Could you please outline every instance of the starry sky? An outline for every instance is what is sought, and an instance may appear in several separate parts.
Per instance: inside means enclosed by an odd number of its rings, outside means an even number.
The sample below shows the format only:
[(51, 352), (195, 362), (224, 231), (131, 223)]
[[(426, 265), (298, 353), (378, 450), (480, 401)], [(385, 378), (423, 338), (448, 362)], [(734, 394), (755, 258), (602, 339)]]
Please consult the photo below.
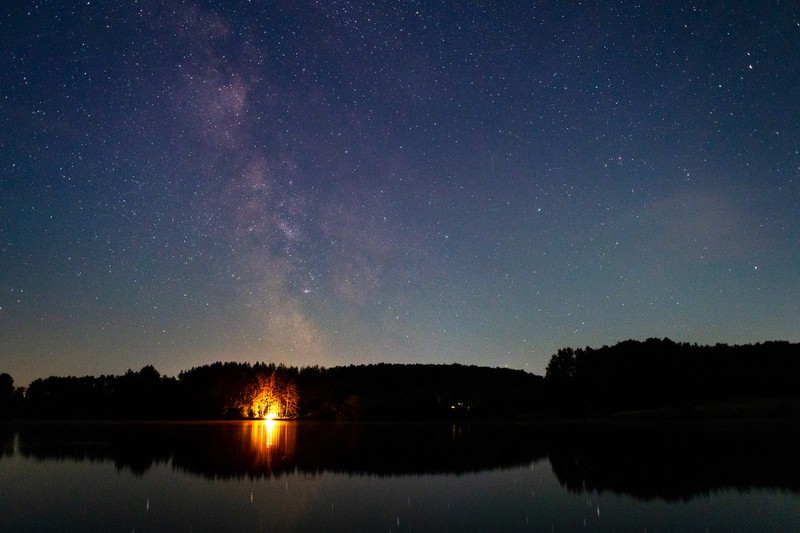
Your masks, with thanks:
[(786, 1), (738, 2), (477, 2), (324, 0), (65, 2), (12, 0), (0, 13), (0, 364), (20, 386), (47, 375), (119, 374), (151, 363), (165, 375), (219, 360), (331, 366), (380, 362), (473, 364), (517, 368), (540, 374), (556, 350), (659, 336), (697, 344), (800, 340), (800, 6)]

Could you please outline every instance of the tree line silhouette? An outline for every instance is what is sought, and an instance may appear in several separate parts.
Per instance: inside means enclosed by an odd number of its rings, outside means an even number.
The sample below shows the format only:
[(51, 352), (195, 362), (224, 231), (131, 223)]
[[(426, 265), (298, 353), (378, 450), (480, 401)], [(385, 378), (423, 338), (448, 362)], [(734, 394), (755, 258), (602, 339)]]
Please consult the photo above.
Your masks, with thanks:
[[(649, 410), (667, 407), (688, 412), (695, 405), (714, 401), (753, 400), (761, 398), (798, 398), (800, 394), (800, 344), (778, 341), (760, 344), (731, 346), (724, 344), (708, 346), (651, 338), (643, 342), (628, 340), (610, 347), (577, 349), (563, 348), (553, 355), (546, 369), (545, 381), (548, 386), (548, 397), (554, 411), (564, 414), (587, 415), (605, 415), (622, 411)], [(796, 407), (796, 403), (776, 404), (789, 416)]]
[(11, 377), (2, 403), (5, 416), (41, 419), (224, 419), (261, 418), (270, 415), (279, 418), (350, 419), (372, 420), (385, 419), (443, 419), (473, 417), (505, 418), (534, 409), (532, 392), (539, 390), (543, 378), (520, 370), (457, 365), (423, 365), (379, 364), (325, 368), (316, 366), (301, 368), (259, 363), (217, 362), (183, 371), (176, 377), (163, 376), (151, 365), (146, 366), (139, 371), (129, 370), (121, 376), (50, 377), (33, 381), (27, 388), (14, 388)]
[[(491, 419), (608, 416), (621, 413), (678, 416), (692, 416), (702, 413), (694, 407), (711, 402), (753, 402), (759, 399), (786, 400), (764, 404), (754, 413), (759, 416), (800, 417), (800, 344), (779, 341), (739, 346), (702, 346), (663, 339), (649, 339), (643, 342), (630, 340), (597, 349), (563, 348), (551, 357), (544, 377), (518, 370), (459, 365), (383, 364), (303, 368), (261, 363), (218, 362), (185, 370), (176, 377), (162, 376), (152, 365), (117, 376), (52, 377), (36, 379), (27, 387), (15, 387), (10, 375), (0, 373), (0, 418), (75, 419), (228, 419), (272, 416), (290, 418), (382, 420), (439, 419)], [(724, 414), (737, 414), (729, 409)]]

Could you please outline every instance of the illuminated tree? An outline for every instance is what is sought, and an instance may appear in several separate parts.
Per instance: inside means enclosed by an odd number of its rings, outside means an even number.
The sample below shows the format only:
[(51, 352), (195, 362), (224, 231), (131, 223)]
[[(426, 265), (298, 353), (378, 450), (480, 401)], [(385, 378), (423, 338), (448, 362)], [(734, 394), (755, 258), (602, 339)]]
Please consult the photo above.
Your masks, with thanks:
[(292, 381), (286, 381), (274, 367), (259, 368), (256, 374), (253, 387), (249, 394), (248, 407), (249, 414), (255, 417), (262, 418), (269, 416), (284, 417), (292, 417), (297, 415), (299, 400), (299, 396), (296, 384)]
[(270, 413), (275, 414), (276, 412), (278, 398), (276, 392), (276, 377), (273, 371), (268, 376), (259, 373), (256, 378), (257, 386), (256, 390), (251, 402), (253, 414), (257, 417), (265, 417)]
[(298, 414), (299, 396), (295, 382), (289, 382), (284, 385), (281, 397), (281, 417), (293, 417)]

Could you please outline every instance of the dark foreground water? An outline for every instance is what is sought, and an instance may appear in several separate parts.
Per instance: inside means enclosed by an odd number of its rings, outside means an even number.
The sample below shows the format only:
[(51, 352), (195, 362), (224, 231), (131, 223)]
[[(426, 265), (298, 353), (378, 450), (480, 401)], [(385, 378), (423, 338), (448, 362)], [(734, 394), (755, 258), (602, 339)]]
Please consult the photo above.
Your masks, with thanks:
[(0, 531), (669, 531), (800, 531), (800, 427), (795, 422), (722, 423), (718, 422), (535, 424), (364, 424), (256, 421), (212, 423), (45, 423), (0, 427)]

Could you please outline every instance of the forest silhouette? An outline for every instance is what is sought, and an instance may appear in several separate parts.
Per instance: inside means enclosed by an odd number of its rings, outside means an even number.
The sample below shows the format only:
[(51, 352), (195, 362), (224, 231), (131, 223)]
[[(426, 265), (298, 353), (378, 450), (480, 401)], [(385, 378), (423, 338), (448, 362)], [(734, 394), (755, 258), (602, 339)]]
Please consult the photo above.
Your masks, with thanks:
[(551, 357), (544, 378), (521, 370), (460, 365), (404, 364), (379, 364), (330, 367), (297, 367), (260, 363), (218, 362), (189, 369), (174, 377), (163, 376), (151, 365), (122, 375), (38, 378), (27, 387), (15, 387), (11, 375), (0, 373), (0, 414), (1, 418), (62, 419), (231, 419), (272, 417), (285, 418), (374, 420), (522, 419), (625, 416), (630, 417), (747, 417), (800, 418), (800, 344), (780, 341), (738, 346), (677, 343), (665, 338), (642, 341), (631, 340), (600, 348), (563, 348)]

